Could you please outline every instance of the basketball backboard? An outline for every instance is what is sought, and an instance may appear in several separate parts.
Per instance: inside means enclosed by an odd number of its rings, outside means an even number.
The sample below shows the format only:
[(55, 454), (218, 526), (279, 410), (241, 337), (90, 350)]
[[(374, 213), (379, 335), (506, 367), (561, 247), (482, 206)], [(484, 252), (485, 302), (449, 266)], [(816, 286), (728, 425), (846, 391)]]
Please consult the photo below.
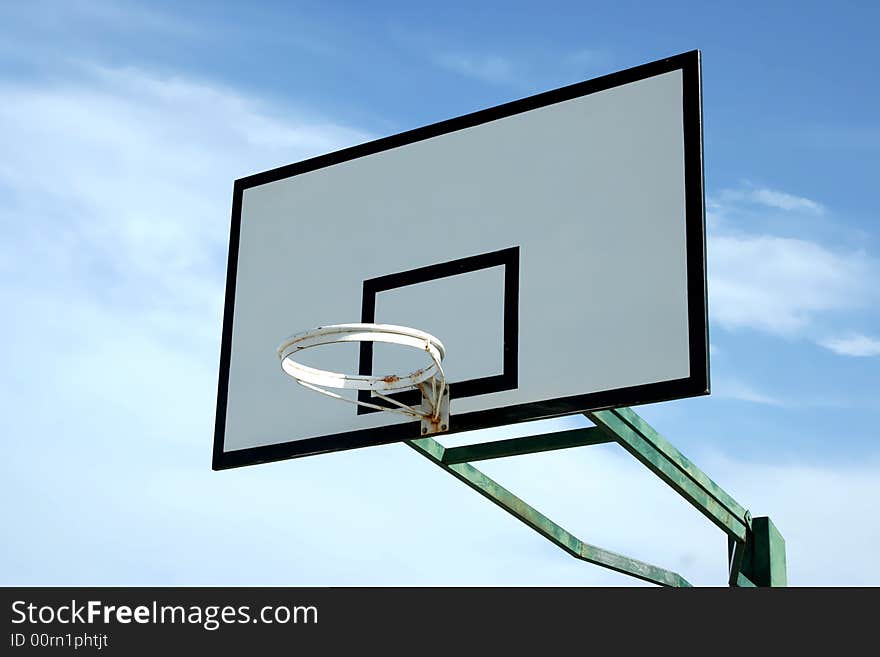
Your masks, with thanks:
[[(219, 469), (417, 438), (419, 421), (318, 396), (282, 373), (275, 347), (289, 334), (323, 325), (370, 321), (414, 327), (435, 335), (447, 346), (444, 367), (450, 386), (450, 432), (481, 429), (605, 408), (700, 395), (709, 391), (699, 52), (695, 51), (555, 90), (237, 180), (234, 187), (213, 463)], [(364, 374), (407, 369), (412, 355), (382, 344), (349, 344), (316, 349), (314, 366)]]

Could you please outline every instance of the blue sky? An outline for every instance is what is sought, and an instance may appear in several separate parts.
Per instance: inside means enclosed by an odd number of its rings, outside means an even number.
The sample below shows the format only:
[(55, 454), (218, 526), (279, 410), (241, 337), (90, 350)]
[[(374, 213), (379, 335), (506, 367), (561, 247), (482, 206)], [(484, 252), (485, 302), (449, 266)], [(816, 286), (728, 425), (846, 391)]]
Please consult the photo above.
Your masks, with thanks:
[[(880, 425), (880, 235), (875, 186), (880, 165), (880, 114), (875, 37), (880, 11), (871, 3), (756, 3), (748, 7), (710, 3), (441, 3), (254, 3), (74, 2), (5, 3), (0, 11), (0, 303), (5, 311), (0, 328), (0, 420), (3, 545), (2, 584), (631, 584), (627, 578), (575, 561), (400, 444), (219, 473), (210, 472), (210, 460), (232, 180), (243, 175), (695, 48), (702, 49), (713, 396), (643, 407), (638, 411), (756, 515), (770, 515), (787, 539), (791, 584), (878, 584)], [(491, 462), (482, 468), (585, 540), (678, 571), (697, 584), (725, 582), (725, 537), (620, 449), (596, 447)]]

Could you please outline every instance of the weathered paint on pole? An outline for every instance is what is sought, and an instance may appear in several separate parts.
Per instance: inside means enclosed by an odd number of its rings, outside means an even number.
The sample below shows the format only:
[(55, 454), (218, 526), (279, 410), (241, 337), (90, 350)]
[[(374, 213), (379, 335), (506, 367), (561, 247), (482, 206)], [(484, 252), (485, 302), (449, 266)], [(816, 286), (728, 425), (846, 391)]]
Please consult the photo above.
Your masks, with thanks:
[(599, 444), (614, 442), (607, 434), (597, 427), (586, 427), (541, 435), (520, 437), (511, 439), (447, 448), (444, 453), (443, 462), (447, 464), (466, 463), (484, 460)]
[[(750, 516), (741, 506), (733, 502), (730, 508), (719, 500), (718, 492), (720, 488), (689, 461), (664, 440), (661, 448), (657, 447), (659, 435), (653, 430), (649, 433), (643, 429), (649, 425), (642, 420), (642, 427), (637, 429), (623, 418), (617, 409), (585, 414), (588, 418), (607, 431), (629, 452), (707, 517), (721, 529), (737, 540), (745, 541)], [(725, 492), (724, 499), (731, 499)], [(634, 415), (630, 409), (625, 410)]]
[(757, 586), (766, 587), (781, 587), (787, 585), (787, 575), (785, 545), (784, 539), (769, 517), (755, 517), (753, 521), (749, 539), (746, 543), (742, 566), (742, 574)]
[(664, 586), (682, 587), (691, 585), (679, 574), (585, 543), (535, 509), (477, 469), (467, 463), (447, 464), (443, 462), (445, 448), (435, 440), (426, 437), (406, 443), (417, 451), (470, 487), (502, 508), (543, 536), (576, 558), (650, 582)]
[(768, 517), (755, 518), (630, 408), (619, 408), (585, 413), (597, 426), (447, 449), (431, 437), (407, 442), (412, 448), (576, 558), (657, 584), (667, 586), (691, 586), (681, 575), (583, 542), (465, 461), (482, 460), (614, 441), (618, 443), (701, 512), (728, 535), (729, 586), (786, 586), (785, 541)]

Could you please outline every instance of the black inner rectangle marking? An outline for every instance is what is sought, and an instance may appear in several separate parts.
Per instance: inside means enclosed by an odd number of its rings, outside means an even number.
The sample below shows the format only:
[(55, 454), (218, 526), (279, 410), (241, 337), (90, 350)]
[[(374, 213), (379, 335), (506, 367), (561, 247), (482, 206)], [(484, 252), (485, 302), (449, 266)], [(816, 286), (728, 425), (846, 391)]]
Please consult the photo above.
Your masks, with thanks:
[[(504, 267), (503, 328), (503, 347), (502, 370), (501, 374), (449, 382), (450, 399), (462, 398), (518, 388), (519, 255), (519, 246), (365, 280), (363, 284), (362, 311), (361, 322), (374, 324), (377, 294), (381, 292), (499, 266)], [(373, 374), (373, 342), (362, 342), (360, 346), (359, 373), (363, 375)], [(420, 394), (418, 390), (409, 390), (387, 395), (400, 402), (412, 406), (420, 403)], [(384, 406), (393, 405), (371, 395), (370, 391), (362, 390), (358, 392), (358, 400)], [(380, 412), (375, 409), (357, 405), (357, 414)]]

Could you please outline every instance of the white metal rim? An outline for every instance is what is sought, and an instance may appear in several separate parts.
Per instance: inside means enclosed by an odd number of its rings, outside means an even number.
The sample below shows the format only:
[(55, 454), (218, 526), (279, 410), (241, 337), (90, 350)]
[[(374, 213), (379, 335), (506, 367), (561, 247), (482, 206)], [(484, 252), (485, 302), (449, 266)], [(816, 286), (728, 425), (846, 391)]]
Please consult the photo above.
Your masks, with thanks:
[[(333, 388), (381, 391), (389, 392), (413, 387), (438, 375), (443, 375), (440, 363), (445, 356), (445, 348), (440, 340), (427, 332), (412, 328), (385, 324), (354, 323), (324, 326), (292, 335), (280, 344), (277, 350), (283, 371), (301, 383)], [(431, 358), (431, 363), (425, 367), (404, 375), (391, 374), (382, 376), (341, 373), (309, 367), (295, 361), (291, 356), (302, 350), (322, 345), (345, 342), (366, 342), (398, 344), (426, 351)]]

